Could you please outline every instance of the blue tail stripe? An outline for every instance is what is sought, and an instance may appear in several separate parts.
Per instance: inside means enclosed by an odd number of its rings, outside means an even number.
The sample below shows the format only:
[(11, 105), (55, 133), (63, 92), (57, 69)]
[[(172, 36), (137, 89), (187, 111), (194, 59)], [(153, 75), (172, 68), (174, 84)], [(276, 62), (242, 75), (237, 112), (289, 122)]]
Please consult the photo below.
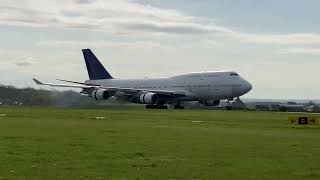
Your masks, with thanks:
[(87, 68), (88, 73), (90, 80), (108, 79), (113, 79), (113, 78), (109, 73), (104, 67), (98, 59), (92, 52), (90, 49), (84, 49), (82, 50)]

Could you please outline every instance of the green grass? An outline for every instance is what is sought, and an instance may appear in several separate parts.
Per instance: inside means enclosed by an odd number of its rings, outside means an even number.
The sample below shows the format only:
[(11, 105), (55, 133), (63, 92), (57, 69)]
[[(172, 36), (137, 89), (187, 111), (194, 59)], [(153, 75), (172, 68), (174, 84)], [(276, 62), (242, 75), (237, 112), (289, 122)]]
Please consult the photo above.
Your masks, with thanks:
[[(231, 111), (188, 110), (180, 111), (166, 110), (114, 109), (92, 109), (88, 110), (78, 109), (40, 108), (0, 108), (0, 114), (7, 114), (6, 118), (0, 116), (0, 179), (148, 179), (233, 179), (237, 180), (282, 179), (294, 180), (309, 179), (320, 179), (320, 130), (319, 126), (307, 127), (293, 127), (288, 124), (288, 117), (296, 114)], [(103, 121), (94, 118), (98, 116), (106, 117)], [(195, 123), (191, 121), (204, 121), (201, 123)]]

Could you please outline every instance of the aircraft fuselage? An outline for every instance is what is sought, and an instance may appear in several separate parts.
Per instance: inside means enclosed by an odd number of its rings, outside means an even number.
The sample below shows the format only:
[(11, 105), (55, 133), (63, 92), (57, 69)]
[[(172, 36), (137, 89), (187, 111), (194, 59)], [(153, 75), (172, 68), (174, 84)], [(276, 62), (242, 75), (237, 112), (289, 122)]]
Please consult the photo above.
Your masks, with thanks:
[(133, 79), (116, 79), (94, 80), (89, 80), (85, 82), (88, 84), (95, 84), (103, 86), (110, 87), (132, 88), (136, 89), (157, 90), (172, 91), (184, 93), (186, 96), (179, 99), (181, 101), (193, 101), (216, 100), (233, 99), (233, 98), (241, 96), (247, 93), (252, 89), (252, 85), (248, 81), (244, 79), (236, 73), (231, 71), (225, 71), (223, 72), (210, 72), (192, 73), (175, 76), (167, 78), (155, 78)]

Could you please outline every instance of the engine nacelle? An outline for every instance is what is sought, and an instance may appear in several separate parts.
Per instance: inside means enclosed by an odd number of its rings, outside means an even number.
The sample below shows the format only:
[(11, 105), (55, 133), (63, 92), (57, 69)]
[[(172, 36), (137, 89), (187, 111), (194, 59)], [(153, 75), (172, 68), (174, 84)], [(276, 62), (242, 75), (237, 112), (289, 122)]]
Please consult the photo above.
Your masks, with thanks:
[(145, 104), (157, 104), (159, 102), (159, 98), (158, 94), (154, 93), (144, 93), (146, 94), (142, 94), (140, 97), (140, 103)]
[(204, 101), (200, 101), (198, 102), (206, 106), (218, 106), (220, 104), (220, 100), (208, 100)]
[(101, 89), (97, 90), (94, 90), (91, 95), (95, 100), (106, 100), (110, 98), (111, 96), (109, 91)]

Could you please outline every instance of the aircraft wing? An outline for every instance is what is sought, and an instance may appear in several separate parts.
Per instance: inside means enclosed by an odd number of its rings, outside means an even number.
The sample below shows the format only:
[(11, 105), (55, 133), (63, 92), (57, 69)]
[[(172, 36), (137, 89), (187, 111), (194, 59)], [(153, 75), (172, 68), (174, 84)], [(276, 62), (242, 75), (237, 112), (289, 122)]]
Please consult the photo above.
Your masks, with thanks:
[(169, 91), (163, 90), (153, 90), (141, 89), (131, 88), (111, 87), (107, 87), (96, 85), (87, 85), (84, 83), (77, 82), (64, 80), (59, 80), (61, 81), (75, 83), (79, 85), (71, 85), (59, 84), (43, 83), (40, 81), (36, 79), (33, 79), (36, 84), (39, 85), (44, 86), (59, 87), (76, 88), (83, 89), (82, 93), (83, 92), (85, 92), (88, 94), (92, 93), (93, 90), (102, 89), (108, 90), (114, 92), (122, 92), (128, 95), (133, 95), (137, 93), (149, 92), (156, 93), (160, 95), (175, 97), (181, 97), (186, 96), (184, 92)]
[(41, 86), (45, 86), (58, 87), (65, 87), (76, 88), (89, 89), (99, 87), (97, 86), (80, 85), (69, 85), (61, 84), (57, 84), (43, 83), (36, 79), (33, 79), (36, 84)]

